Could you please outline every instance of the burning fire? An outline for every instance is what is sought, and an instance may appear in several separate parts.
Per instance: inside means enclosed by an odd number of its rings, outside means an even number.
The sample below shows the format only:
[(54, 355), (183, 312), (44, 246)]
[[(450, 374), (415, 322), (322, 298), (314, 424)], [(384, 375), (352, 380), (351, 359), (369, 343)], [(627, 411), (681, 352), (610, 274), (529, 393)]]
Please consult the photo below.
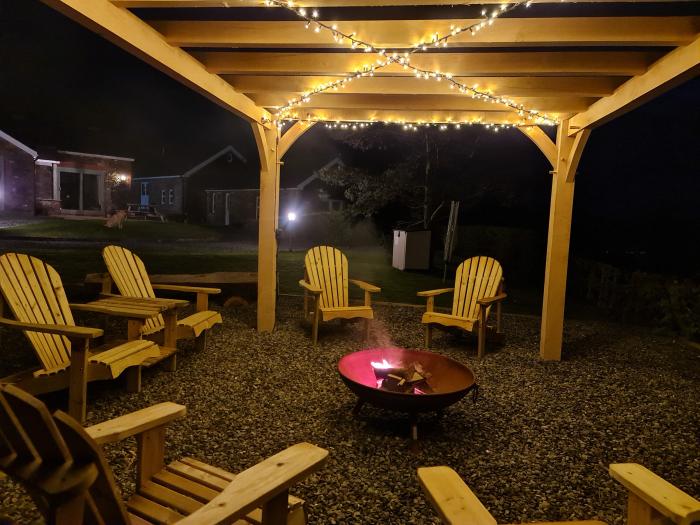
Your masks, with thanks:
[(371, 366), (376, 369), (386, 369), (395, 368), (395, 366), (389, 363), (386, 359), (382, 359), (382, 362), (379, 362), (371, 361)]

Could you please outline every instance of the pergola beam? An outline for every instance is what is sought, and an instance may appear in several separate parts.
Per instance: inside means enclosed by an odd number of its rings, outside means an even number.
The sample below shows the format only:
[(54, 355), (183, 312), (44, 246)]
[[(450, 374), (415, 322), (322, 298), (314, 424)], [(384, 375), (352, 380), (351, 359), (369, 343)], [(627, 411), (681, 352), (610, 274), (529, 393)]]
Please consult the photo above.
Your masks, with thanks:
[[(645, 72), (649, 66), (664, 54), (657, 51), (554, 51), (435, 53), (415, 54), (411, 60), (411, 65), (429, 70), (449, 72), (456, 76), (590, 76), (633, 76)], [(221, 74), (271, 74), (294, 75), (340, 75), (359, 70), (374, 63), (374, 58), (365, 53), (333, 52), (324, 53), (306, 52), (263, 52), (193, 51), (192, 54), (202, 62), (210, 72)], [(397, 64), (390, 64), (381, 70), (383, 74), (398, 76), (413, 76)]]
[[(700, 31), (700, 17), (585, 17), (551, 18), (504, 18), (488, 30), (472, 35), (467, 31), (450, 38), (450, 47), (552, 46), (675, 46), (689, 44)], [(305, 25), (298, 21), (194, 21), (164, 20), (149, 22), (173, 45), (187, 47), (236, 47), (347, 48), (347, 44), (336, 42), (329, 31), (318, 33), (305, 29)], [(464, 27), (478, 23), (481, 19), (434, 19), (430, 20), (379, 20), (325, 21), (329, 25), (336, 24), (339, 31), (346, 34), (355, 33), (361, 38), (372, 41), (376, 46), (394, 49), (409, 48), (420, 42), (429, 42), (433, 33), (448, 34), (453, 26)]]
[(365, 122), (421, 123), (467, 123), (492, 124), (497, 125), (501, 124), (516, 125), (521, 123), (521, 119), (515, 111), (494, 111), (490, 112), (478, 111), (441, 111), (419, 110), (385, 110), (342, 108), (334, 109), (302, 108), (289, 113), (290, 117), (302, 120)]
[(256, 122), (269, 121), (270, 115), (265, 109), (257, 106), (254, 102), (244, 95), (235, 91), (232, 86), (219, 77), (207, 71), (204, 66), (189, 54), (167, 43), (159, 33), (129, 11), (117, 7), (107, 0), (41, 0), (46, 4), (88, 28), (223, 107), (250, 121)]
[(590, 129), (601, 125), (639, 106), (649, 100), (695, 76), (700, 73), (700, 36), (688, 45), (677, 48), (661, 58), (650, 67), (646, 72), (631, 79), (624, 83), (611, 95), (597, 101), (588, 109), (572, 118), (570, 124), (570, 133), (575, 133), (582, 129)]
[[(313, 97), (310, 101), (299, 106), (299, 111), (303, 111), (306, 107), (320, 109), (361, 109), (384, 110), (402, 110), (409, 107), (413, 110), (450, 111), (481, 111), (485, 112), (502, 111), (507, 108), (501, 105), (482, 100), (478, 100), (464, 94), (456, 94), (449, 95), (376, 94), (320, 94)], [(564, 97), (560, 98), (548, 97), (521, 97), (514, 100), (528, 107), (551, 114), (573, 113), (587, 109), (595, 99), (582, 97)], [(291, 93), (283, 94), (256, 94), (250, 95), (257, 104), (267, 107), (279, 107), (285, 104), (295, 94)]]
[[(265, 6), (264, 0), (113, 0), (114, 4), (122, 7), (133, 8), (175, 8), (182, 7), (186, 8), (239, 7), (261, 7)], [(294, 4), (301, 7), (361, 7), (384, 6), (400, 6), (445, 5), (445, 0), (298, 0)], [(645, 3), (658, 2), (658, 0), (574, 0), (570, 3)], [(493, 5), (503, 3), (503, 0), (477, 0), (471, 4)], [(534, 4), (551, 3), (558, 4), (562, 0), (532, 0)], [(674, 0), (678, 2), (690, 2), (694, 0)]]
[[(471, 86), (475, 85), (500, 95), (512, 97), (553, 97), (557, 96), (600, 97), (610, 95), (628, 77), (529, 77), (525, 76), (513, 77), (461, 77), (454, 77), (464, 84)], [(413, 77), (385, 76), (376, 75), (372, 77), (361, 77), (345, 85), (338, 93), (349, 94), (380, 94), (449, 95), (455, 93), (446, 82), (427, 81)], [(319, 85), (339, 80), (339, 76), (228, 75), (223, 75), (224, 79), (233, 85), (236, 90), (248, 95), (287, 92), (297, 95), (309, 92)]]

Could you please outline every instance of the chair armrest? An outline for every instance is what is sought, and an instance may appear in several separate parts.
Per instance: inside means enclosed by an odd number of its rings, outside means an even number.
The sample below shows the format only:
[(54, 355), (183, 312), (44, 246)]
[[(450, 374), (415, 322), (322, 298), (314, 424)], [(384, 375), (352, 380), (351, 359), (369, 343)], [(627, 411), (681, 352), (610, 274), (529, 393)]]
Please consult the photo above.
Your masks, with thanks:
[(700, 520), (700, 502), (688, 494), (684, 492), (643, 466), (635, 463), (626, 463), (622, 464), (610, 464), (609, 471), (612, 478), (619, 482), (630, 492), (660, 513), (669, 518), (675, 523), (681, 525), (689, 525)]
[(0, 324), (8, 327), (35, 332), (47, 333), (65, 336), (71, 338), (94, 339), (103, 335), (103, 330), (95, 328), (69, 325), (41, 324), (29, 323), (21, 322), (4, 318), (0, 318)]
[(221, 289), (217, 288), (205, 287), (185, 286), (181, 285), (159, 284), (152, 284), (152, 288), (156, 290), (175, 291), (184, 292), (212, 294), (221, 294)]
[(309, 283), (303, 280), (300, 280), (299, 283), (300, 286), (309, 292), (313, 294), (318, 295), (322, 293), (322, 290), (313, 286)]
[(442, 288), (444, 289), (439, 289), (424, 291), (417, 292), (417, 296), (422, 297), (432, 297), (454, 291), (454, 288)]
[(433, 507), (437, 512), (444, 524), (492, 525), (497, 525), (496, 520), (489, 512), (454, 470), (445, 466), (427, 467), (418, 468), (418, 478), (423, 491)]
[(502, 301), (506, 298), (507, 298), (507, 294), (503, 293), (496, 296), (491, 297), (487, 297), (477, 300), (477, 304), (484, 306), (490, 306), (495, 303)]
[(186, 412), (185, 406), (170, 402), (164, 402), (85, 428), (85, 431), (99, 444), (112, 443), (143, 432), (166, 424), (174, 420), (185, 416)]
[(363, 281), (355, 279), (349, 279), (349, 282), (359, 287), (363, 290), (367, 292), (373, 293), (377, 293), (381, 292), (381, 288)]
[(123, 317), (133, 319), (148, 319), (153, 317), (158, 314), (149, 314), (136, 312), (132, 310), (129, 310), (116, 307), (110, 307), (95, 305), (70, 303), (72, 304), (69, 305), (72, 310), (99, 313), (110, 315), (117, 317)]
[(207, 504), (177, 523), (181, 525), (198, 525), (212, 523), (231, 523), (244, 516), (251, 511), (265, 504), (276, 496), (283, 495), (286, 502), (288, 488), (321, 468), (327, 459), (328, 451), (308, 443), (298, 443), (275, 455), (236, 475), (235, 479), (217, 496)]

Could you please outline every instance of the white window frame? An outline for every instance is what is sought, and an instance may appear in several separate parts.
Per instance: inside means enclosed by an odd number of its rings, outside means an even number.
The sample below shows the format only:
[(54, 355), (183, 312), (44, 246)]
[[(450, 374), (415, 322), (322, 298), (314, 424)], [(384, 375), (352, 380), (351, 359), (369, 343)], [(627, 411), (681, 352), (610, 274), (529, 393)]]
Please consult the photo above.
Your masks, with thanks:
[(174, 203), (174, 189), (172, 188), (171, 187), (168, 191), (168, 204), (171, 205)]
[(166, 203), (166, 190), (164, 189), (162, 190), (161, 191), (161, 200), (160, 204), (163, 205)]
[(216, 193), (213, 193), (212, 191), (211, 196), (210, 213), (213, 215), (216, 211)]

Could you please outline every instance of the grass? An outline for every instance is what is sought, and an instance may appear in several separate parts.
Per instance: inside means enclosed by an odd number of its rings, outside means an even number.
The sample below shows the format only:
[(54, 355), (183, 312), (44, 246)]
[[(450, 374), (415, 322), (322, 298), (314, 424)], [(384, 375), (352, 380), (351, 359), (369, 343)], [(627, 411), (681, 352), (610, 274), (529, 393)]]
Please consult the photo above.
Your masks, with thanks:
[(218, 240), (222, 237), (221, 230), (203, 225), (178, 223), (164, 223), (152, 221), (132, 220), (127, 221), (122, 230), (104, 227), (105, 219), (81, 219), (77, 220), (57, 218), (47, 218), (6, 228), (0, 229), (0, 238), (10, 236), (15, 237), (61, 239), (121, 241), (138, 239), (149, 240), (159, 239), (164, 240), (189, 239), (206, 240)]
[[(72, 220), (49, 218), (0, 230), (0, 251), (17, 250), (39, 257), (55, 267), (66, 284), (75, 285), (83, 282), (86, 274), (106, 271), (101, 255), (101, 242), (111, 242), (129, 246), (143, 259), (151, 273), (203, 273), (223, 271), (257, 272), (257, 253), (253, 251), (232, 250), (231, 245), (220, 241), (235, 241), (226, 230), (193, 224), (129, 221), (123, 230), (105, 228), (102, 220)], [(452, 284), (442, 282), (441, 272), (404, 272), (391, 267), (391, 255), (389, 251), (377, 247), (344, 249), (350, 263), (350, 277), (366, 281), (381, 287), (383, 292), (374, 296), (373, 300), (399, 303), (424, 304), (424, 300), (416, 296), (416, 291), (447, 287)], [(291, 252), (281, 249), (278, 255), (279, 291), (284, 294), (302, 294), (298, 282), (303, 276), (304, 251)], [(518, 291), (510, 289), (505, 311), (539, 313), (540, 294), (533, 291)], [(29, 241), (36, 239), (96, 241), (85, 245), (33, 242), (23, 243), (4, 237), (24, 237)], [(450, 293), (437, 298), (437, 306), (450, 306), (452, 297)], [(362, 299), (362, 293), (357, 287), (350, 285), (350, 296), (354, 299)]]

